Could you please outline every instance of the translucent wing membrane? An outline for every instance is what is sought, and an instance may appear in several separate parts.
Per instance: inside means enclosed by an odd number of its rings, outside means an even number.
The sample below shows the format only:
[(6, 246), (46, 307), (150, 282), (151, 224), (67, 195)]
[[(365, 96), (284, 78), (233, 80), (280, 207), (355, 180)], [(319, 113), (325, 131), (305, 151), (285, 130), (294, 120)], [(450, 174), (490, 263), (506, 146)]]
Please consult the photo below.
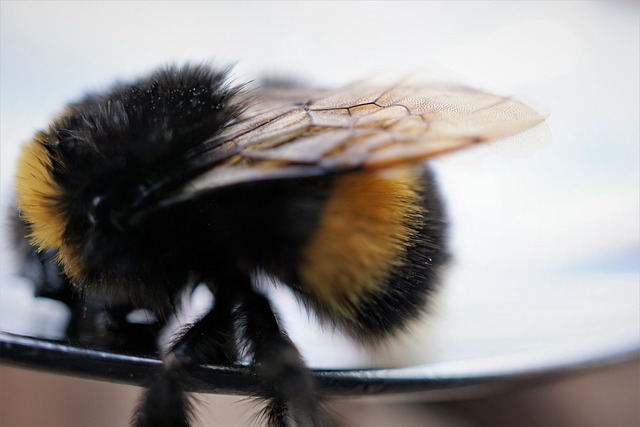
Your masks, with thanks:
[(240, 121), (226, 128), (217, 141), (216, 151), (229, 153), (228, 157), (221, 163), (191, 181), (183, 190), (189, 193), (256, 180), (314, 175), (361, 168), (373, 169), (420, 161), (475, 144), (494, 140), (517, 134), (542, 122), (545, 118), (524, 104), (510, 98), (502, 97), (466, 87), (450, 85), (426, 85), (406, 82), (383, 87), (358, 83), (338, 90), (326, 91), (315, 91), (292, 88), (263, 89), (255, 93), (255, 99)]

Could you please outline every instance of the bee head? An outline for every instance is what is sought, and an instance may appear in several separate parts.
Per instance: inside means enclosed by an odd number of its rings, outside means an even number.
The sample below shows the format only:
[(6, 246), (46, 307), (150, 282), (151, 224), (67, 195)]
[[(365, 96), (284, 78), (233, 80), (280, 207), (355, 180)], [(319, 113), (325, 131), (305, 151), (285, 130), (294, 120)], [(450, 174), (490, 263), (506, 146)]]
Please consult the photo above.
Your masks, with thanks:
[(65, 114), (25, 145), (18, 163), (16, 181), (17, 204), (21, 219), (27, 226), (31, 243), (40, 249), (52, 248), (58, 251), (58, 259), (67, 275), (76, 283), (88, 283), (107, 274), (131, 274), (137, 268), (129, 251), (137, 245), (130, 239), (142, 239), (134, 221), (136, 211), (160, 199), (174, 181), (186, 174), (193, 151), (237, 116), (238, 110), (230, 101), (236, 90), (225, 85), (225, 73), (215, 72), (206, 67), (189, 66), (181, 68), (166, 68), (135, 84), (117, 86), (106, 95), (90, 95), (80, 102), (69, 106)]

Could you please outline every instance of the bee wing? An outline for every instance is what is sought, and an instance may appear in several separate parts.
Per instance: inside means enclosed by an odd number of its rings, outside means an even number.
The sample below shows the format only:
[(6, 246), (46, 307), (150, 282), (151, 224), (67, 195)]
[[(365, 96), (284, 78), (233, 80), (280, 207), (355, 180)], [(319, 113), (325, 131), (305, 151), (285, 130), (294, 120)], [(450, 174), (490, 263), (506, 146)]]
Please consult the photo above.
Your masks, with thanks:
[(417, 162), (476, 144), (515, 135), (544, 121), (544, 117), (526, 105), (511, 98), (494, 95), (468, 87), (452, 85), (430, 85), (403, 82), (385, 87), (357, 83), (335, 91), (317, 91), (292, 88), (269, 88), (256, 92), (257, 102), (248, 108), (241, 120), (226, 128), (218, 138), (217, 148), (230, 154), (221, 163), (189, 182), (183, 191), (193, 193), (251, 181), (326, 174), (346, 170), (383, 168), (405, 163)]

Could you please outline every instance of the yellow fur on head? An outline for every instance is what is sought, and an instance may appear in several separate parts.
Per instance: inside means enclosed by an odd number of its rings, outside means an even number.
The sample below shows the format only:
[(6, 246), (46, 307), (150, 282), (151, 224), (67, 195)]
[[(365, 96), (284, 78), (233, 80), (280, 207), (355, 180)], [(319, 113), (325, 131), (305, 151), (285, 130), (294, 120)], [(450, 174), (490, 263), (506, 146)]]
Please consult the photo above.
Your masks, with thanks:
[(65, 221), (58, 205), (58, 199), (61, 193), (61, 188), (52, 175), (53, 171), (53, 163), (49, 153), (44, 145), (43, 136), (39, 135), (23, 147), (18, 161), (15, 182), (18, 210), (21, 219), (28, 223), (31, 231), (29, 236), (30, 242), (41, 250), (48, 248), (59, 248), (62, 243), (63, 235), (65, 228)]

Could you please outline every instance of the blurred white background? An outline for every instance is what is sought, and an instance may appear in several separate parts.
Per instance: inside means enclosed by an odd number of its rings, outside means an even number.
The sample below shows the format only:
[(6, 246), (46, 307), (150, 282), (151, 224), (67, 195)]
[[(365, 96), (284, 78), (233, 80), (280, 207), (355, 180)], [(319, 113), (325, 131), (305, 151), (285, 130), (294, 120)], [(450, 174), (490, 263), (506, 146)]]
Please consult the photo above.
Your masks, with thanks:
[[(471, 370), (485, 366), (540, 366), (616, 353), (640, 346), (639, 306), (640, 258), (640, 41), (640, 7), (638, 2), (482, 2), (10, 2), (0, 2), (0, 90), (1, 194), (3, 213), (10, 199), (12, 169), (18, 147), (67, 103), (91, 89), (106, 88), (116, 79), (130, 79), (168, 62), (207, 61), (224, 66), (233, 64), (238, 83), (268, 75), (293, 76), (318, 86), (335, 86), (378, 73), (424, 73), (426, 78), (446, 79), (525, 99), (547, 115), (551, 139), (542, 146), (507, 155), (489, 149), (463, 153), (434, 162), (448, 202), (455, 260), (432, 318), (412, 336), (372, 356), (327, 331), (308, 334), (310, 325), (285, 294), (281, 298), (292, 332), (312, 366), (412, 365), (427, 364), (445, 369)], [(5, 302), (27, 298), (6, 284), (14, 282), (7, 235), (3, 228), (0, 321), (3, 329), (20, 317), (21, 305)]]

